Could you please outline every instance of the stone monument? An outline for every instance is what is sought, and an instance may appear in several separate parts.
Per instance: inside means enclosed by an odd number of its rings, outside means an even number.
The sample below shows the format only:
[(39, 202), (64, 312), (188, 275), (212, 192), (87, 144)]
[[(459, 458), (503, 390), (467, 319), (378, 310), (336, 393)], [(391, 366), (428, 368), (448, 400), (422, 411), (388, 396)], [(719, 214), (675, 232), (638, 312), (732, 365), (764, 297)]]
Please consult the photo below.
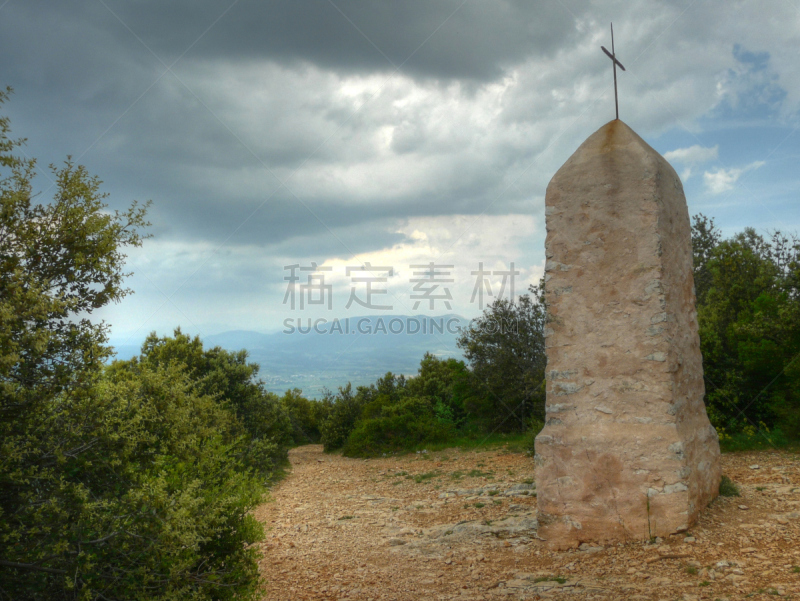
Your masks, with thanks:
[(623, 122), (615, 118), (590, 136), (555, 174), (546, 191), (546, 296), (548, 319), (545, 329), (547, 362), (546, 425), (535, 441), (540, 536), (555, 548), (568, 548), (587, 542), (642, 540), (688, 530), (703, 508), (718, 494), (720, 471), (718, 437), (707, 416), (703, 400), (704, 387), (692, 271), (693, 265), (689, 216), (680, 179), (669, 163)]

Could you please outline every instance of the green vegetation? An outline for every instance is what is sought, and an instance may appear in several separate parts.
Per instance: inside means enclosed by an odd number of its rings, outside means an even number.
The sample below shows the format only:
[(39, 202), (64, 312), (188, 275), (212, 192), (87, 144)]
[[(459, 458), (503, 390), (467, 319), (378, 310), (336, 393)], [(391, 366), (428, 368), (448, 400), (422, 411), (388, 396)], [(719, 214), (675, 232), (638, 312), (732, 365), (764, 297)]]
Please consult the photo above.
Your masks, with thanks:
[(530, 428), (532, 419), (540, 423), (544, 421), (545, 383), (544, 371), (546, 363), (544, 329), (546, 316), (544, 300), (544, 281), (537, 286), (531, 286), (528, 294), (520, 296), (515, 303), (501, 298), (488, 307), (459, 338), (458, 343), (471, 367), (466, 376), (459, 379), (455, 387), (461, 403), (471, 420), (480, 426), (482, 431), (525, 432)]
[(800, 361), (796, 360), (800, 351), (800, 239), (777, 232), (766, 238), (750, 228), (724, 241), (711, 219), (698, 214), (692, 227), (699, 326), (706, 386), (706, 403), (710, 419), (719, 432), (722, 445), (727, 450), (776, 447), (800, 436)]
[[(422, 458), (432, 460), (431, 452), (455, 446), (473, 448), (506, 445), (511, 449), (532, 452), (534, 438), (544, 423), (543, 288), (541, 284), (512, 304), (506, 301), (497, 301), (458, 339), (470, 364), (453, 359), (441, 359), (428, 353), (423, 357), (417, 376), (409, 378), (388, 373), (374, 384), (359, 387), (354, 391), (349, 383), (335, 394), (327, 392), (316, 412), (321, 441), (326, 451), (340, 449), (348, 457), (366, 457), (399, 452), (424, 451)], [(305, 428), (313, 430), (312, 421)]]
[(467, 474), (467, 476), (472, 477), (489, 477), (493, 475), (493, 472), (484, 472), (478, 469), (472, 469)]
[(442, 475), (438, 472), (426, 472), (428, 473), (418, 474), (413, 476), (413, 480), (417, 483), (422, 483), (432, 479), (440, 477)]
[(258, 584), (257, 551), (252, 545), (263, 535), (250, 510), (262, 500), (264, 482), (277, 476), (292, 438), (287, 415), (278, 399), (264, 392), (244, 354), (208, 349), (177, 331), (173, 338), (149, 337), (137, 359), (108, 366), (107, 325), (90, 320), (93, 312), (131, 292), (123, 287), (125, 249), (142, 244), (146, 208), (135, 204), (123, 212), (107, 210), (98, 179), (70, 161), (51, 169), (56, 191), (51, 203), (34, 203), (35, 161), (13, 154), (22, 141), (11, 140), (8, 118), (0, 118), (0, 435), (0, 565), (3, 597), (20, 601), (36, 599), (248, 599), (256, 596)]
[(737, 485), (727, 476), (723, 475), (721, 478), (719, 489), (719, 495), (729, 497), (740, 496), (740, 491)]
[[(316, 412), (319, 436), (327, 451), (341, 449), (346, 456), (361, 457), (424, 450), (431, 452), (450, 447), (478, 448), (504, 443), (507, 450), (533, 454), (535, 437), (544, 425), (545, 380), (544, 325), (545, 321), (544, 286), (542, 281), (513, 303), (498, 299), (458, 337), (467, 362), (424, 355), (417, 376), (408, 379), (388, 373), (374, 384), (353, 391), (349, 384), (334, 395), (328, 392)], [(800, 437), (800, 359), (800, 291), (800, 240), (777, 232), (766, 238), (749, 229), (724, 241), (711, 219), (699, 214), (693, 224), (694, 273), (708, 415), (719, 433), (723, 450), (774, 448)], [(313, 420), (306, 420), (306, 429), (314, 432)]]
[(536, 577), (534, 580), (535, 583), (544, 582), (554, 581), (560, 584), (566, 584), (567, 578), (559, 576), (543, 576), (539, 577)]

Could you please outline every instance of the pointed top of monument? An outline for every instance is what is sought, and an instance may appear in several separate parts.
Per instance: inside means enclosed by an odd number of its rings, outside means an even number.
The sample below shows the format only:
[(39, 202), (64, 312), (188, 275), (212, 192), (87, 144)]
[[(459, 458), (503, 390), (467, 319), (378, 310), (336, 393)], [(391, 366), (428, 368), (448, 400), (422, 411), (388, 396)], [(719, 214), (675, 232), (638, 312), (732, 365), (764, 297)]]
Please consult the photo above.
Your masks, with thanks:
[(592, 164), (591, 170), (601, 167), (621, 174), (632, 173), (642, 166), (665, 169), (674, 173), (672, 166), (653, 148), (623, 121), (615, 119), (602, 126), (585, 140), (553, 177), (553, 182), (561, 176), (573, 177), (567, 174), (574, 168), (583, 165), (587, 167)]

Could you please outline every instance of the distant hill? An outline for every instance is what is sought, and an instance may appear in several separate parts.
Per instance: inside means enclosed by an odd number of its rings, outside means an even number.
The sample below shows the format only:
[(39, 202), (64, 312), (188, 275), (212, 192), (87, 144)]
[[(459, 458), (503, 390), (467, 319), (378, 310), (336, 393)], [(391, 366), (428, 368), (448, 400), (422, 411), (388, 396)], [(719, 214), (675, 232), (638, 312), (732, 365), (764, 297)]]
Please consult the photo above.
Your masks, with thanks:
[[(462, 354), (456, 345), (459, 329), (467, 327), (470, 321), (456, 314), (439, 316), (412, 316), (394, 315), (355, 317), (325, 324), (304, 318), (287, 321), (283, 332), (267, 334), (244, 330), (234, 330), (201, 338), (207, 348), (218, 346), (231, 351), (247, 349), (251, 361), (260, 364), (260, 375), (269, 390), (280, 394), (293, 387), (301, 388), (308, 397), (320, 397), (324, 387), (334, 390), (350, 381), (355, 386), (371, 383), (388, 371), (398, 374), (412, 375), (417, 373), (419, 362), (426, 351), (436, 355), (463, 358)], [(127, 359), (139, 353), (140, 345), (113, 345), (119, 359)]]

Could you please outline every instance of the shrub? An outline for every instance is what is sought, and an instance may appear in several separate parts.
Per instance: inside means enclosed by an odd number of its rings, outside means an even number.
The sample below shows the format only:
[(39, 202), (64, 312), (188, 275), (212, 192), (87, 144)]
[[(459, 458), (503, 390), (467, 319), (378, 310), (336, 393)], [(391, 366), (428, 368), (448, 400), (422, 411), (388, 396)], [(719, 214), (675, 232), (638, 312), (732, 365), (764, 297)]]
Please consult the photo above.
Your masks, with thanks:
[[(2, 587), (13, 599), (142, 598), (177, 599), (245, 599), (254, 596), (258, 578), (256, 551), (247, 546), (261, 539), (261, 527), (249, 513), (261, 498), (262, 488), (239, 460), (246, 439), (235, 436), (236, 419), (211, 397), (197, 395), (189, 378), (179, 366), (142, 369), (135, 378), (102, 381), (87, 394), (63, 396), (54, 401), (47, 423), (61, 438), (50, 450), (54, 461), (38, 469), (38, 487), (20, 491), (14, 516), (3, 532), (7, 546), (2, 555), (23, 567), (2, 569), (12, 576)], [(43, 564), (47, 572), (34, 569)]]
[(410, 397), (396, 404), (384, 404), (376, 414), (373, 409), (372, 416), (359, 421), (344, 445), (343, 453), (347, 456), (356, 457), (373, 456), (391, 452), (408, 450), (424, 444), (445, 441), (453, 436), (454, 430), (452, 424), (444, 423), (435, 416), (430, 400), (417, 397)]
[(505, 299), (496, 300), (462, 332), (457, 341), (472, 369), (456, 378), (454, 390), (470, 419), (478, 421), (484, 430), (509, 432), (524, 431), (530, 417), (544, 418), (545, 392), (545, 369), (546, 363), (544, 329), (546, 314), (544, 298), (544, 281), (537, 286), (530, 286), (529, 294), (519, 296), (516, 303)]
[(181, 366), (198, 394), (210, 396), (235, 416), (234, 432), (244, 437), (246, 443), (240, 450), (243, 463), (268, 480), (287, 460), (287, 448), (292, 442), (292, 425), (288, 413), (278, 396), (265, 390), (262, 382), (257, 377), (259, 365), (247, 362), (247, 351), (230, 352), (218, 347), (205, 350), (199, 337), (192, 338), (177, 328), (172, 337), (159, 337), (152, 332), (143, 343), (141, 355), (128, 361), (115, 361), (108, 370), (112, 378), (134, 378), (142, 369), (165, 367), (173, 365)]
[(321, 427), (321, 441), (326, 452), (341, 448), (354, 428), (367, 399), (365, 394), (354, 395), (350, 383), (339, 389), (338, 395), (326, 394), (325, 401), (331, 405), (328, 415)]
[(740, 492), (738, 486), (727, 476), (723, 475), (720, 482), (719, 489), (719, 495), (729, 497), (740, 496)]
[(281, 399), (281, 404), (287, 414), (290, 423), (292, 440), (295, 445), (318, 443), (321, 439), (321, 423), (326, 419), (329, 408), (322, 403), (310, 400), (302, 396), (302, 390), (296, 388), (287, 391)]

